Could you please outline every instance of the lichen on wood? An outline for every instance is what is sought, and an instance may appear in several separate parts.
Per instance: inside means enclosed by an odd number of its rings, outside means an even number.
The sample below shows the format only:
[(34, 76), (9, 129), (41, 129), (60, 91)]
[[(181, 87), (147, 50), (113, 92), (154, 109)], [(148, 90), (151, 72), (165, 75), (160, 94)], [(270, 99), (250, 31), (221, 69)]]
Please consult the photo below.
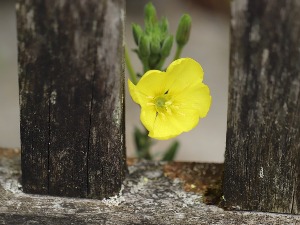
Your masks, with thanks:
[[(222, 165), (195, 163), (184, 163), (179, 166), (162, 162), (141, 161), (133, 163), (129, 167), (129, 174), (126, 180), (124, 181), (122, 190), (115, 196), (102, 200), (56, 197), (41, 195), (34, 195), (23, 193), (21, 183), (19, 182), (20, 172), (20, 150), (6, 149), (0, 149), (0, 224), (11, 224), (15, 225), (28, 224), (50, 225), (57, 224), (119, 225), (131, 225), (135, 224), (152, 225), (167, 225), (232, 224), (240, 225), (243, 224), (296, 224), (300, 223), (300, 216), (293, 216), (289, 215), (249, 212), (238, 212), (226, 211), (216, 206), (207, 205), (202, 202), (202, 194), (187, 192), (183, 189), (184, 181), (179, 178), (171, 179), (163, 175), (167, 166), (169, 171), (175, 171), (179, 177), (185, 177), (185, 171), (178, 168), (201, 168), (201, 175), (200, 179), (208, 186), (216, 180), (216, 175), (222, 173)], [(212, 174), (216, 174), (212, 176), (208, 175), (204, 181), (205, 174)]]

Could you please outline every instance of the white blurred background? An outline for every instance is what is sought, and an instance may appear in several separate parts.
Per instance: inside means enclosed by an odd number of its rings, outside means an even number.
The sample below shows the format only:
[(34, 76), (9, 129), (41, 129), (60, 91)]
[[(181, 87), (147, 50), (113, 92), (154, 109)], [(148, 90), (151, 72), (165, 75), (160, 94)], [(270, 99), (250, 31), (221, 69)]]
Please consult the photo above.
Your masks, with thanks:
[[(189, 57), (193, 58), (201, 64), (205, 72), (204, 82), (210, 87), (213, 99), (211, 109), (206, 118), (202, 119), (197, 127), (189, 133), (184, 133), (177, 138), (180, 142), (180, 148), (176, 158), (179, 161), (191, 161), (222, 162), (224, 159), (226, 128), (229, 57), (229, 1), (207, 0), (154, 0), (152, 2), (157, 9), (159, 17), (166, 16), (169, 21), (171, 33), (175, 34), (180, 16), (184, 13), (190, 14), (192, 18), (192, 30), (189, 42), (182, 53), (182, 57)], [(14, 0), (0, 0), (0, 147), (20, 147), (19, 120), (18, 91), (17, 64), (17, 53), (16, 24), (14, 4)], [(127, 0), (126, 7), (126, 19), (125, 38), (129, 49), (135, 48), (131, 31), (131, 23), (143, 24), (143, 7), (149, 1), (139, 0)], [(128, 156), (134, 156), (133, 130), (135, 126), (140, 126), (139, 117), (139, 107), (133, 103), (126, 88), (126, 130), (127, 152)], [(171, 141), (158, 141), (152, 150), (159, 155), (160, 150), (165, 150)], [(142, 72), (142, 67), (135, 53), (129, 52), (136, 72)], [(170, 58), (173, 58), (175, 47), (173, 45), (173, 52)], [(170, 64), (170, 59), (166, 64)]]

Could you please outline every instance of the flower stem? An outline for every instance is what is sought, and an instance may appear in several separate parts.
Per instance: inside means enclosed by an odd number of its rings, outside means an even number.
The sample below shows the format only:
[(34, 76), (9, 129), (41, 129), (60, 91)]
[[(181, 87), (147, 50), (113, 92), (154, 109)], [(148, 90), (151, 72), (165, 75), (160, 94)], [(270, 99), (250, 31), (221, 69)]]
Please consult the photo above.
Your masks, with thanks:
[(148, 59), (146, 58), (141, 60), (143, 65), (144, 71), (145, 74), (149, 69), (150, 71), (149, 62), (148, 64)]
[(177, 45), (176, 53), (173, 61), (179, 59), (181, 55), (182, 49), (183, 51), (183, 46), (181, 46)]
[(127, 47), (125, 45), (125, 60), (127, 68), (127, 69), (129, 73), (130, 78), (133, 84), (137, 84), (138, 81), (136, 73), (135, 73), (131, 63), (130, 57), (129, 56)]
[(161, 69), (164, 64), (166, 58), (164, 57), (162, 57), (156, 67), (157, 70), (161, 70)]

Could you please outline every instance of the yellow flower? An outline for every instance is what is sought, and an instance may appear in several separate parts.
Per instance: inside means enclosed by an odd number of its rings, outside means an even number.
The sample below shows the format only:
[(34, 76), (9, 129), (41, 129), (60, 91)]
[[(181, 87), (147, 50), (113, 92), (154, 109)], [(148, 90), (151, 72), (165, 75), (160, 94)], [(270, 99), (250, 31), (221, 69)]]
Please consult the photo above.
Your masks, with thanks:
[(166, 72), (155, 70), (151, 70), (145, 73), (136, 86), (130, 80), (128, 81), (130, 94), (134, 101), (141, 106), (141, 111), (140, 118), (143, 124), (149, 132), (149, 136), (156, 139), (164, 140), (172, 138), (184, 132), (190, 131), (192, 129), (198, 124), (199, 120), (207, 115), (211, 104), (211, 98), (208, 86), (202, 83), (204, 73), (201, 65), (191, 58), (182, 58), (171, 63)]

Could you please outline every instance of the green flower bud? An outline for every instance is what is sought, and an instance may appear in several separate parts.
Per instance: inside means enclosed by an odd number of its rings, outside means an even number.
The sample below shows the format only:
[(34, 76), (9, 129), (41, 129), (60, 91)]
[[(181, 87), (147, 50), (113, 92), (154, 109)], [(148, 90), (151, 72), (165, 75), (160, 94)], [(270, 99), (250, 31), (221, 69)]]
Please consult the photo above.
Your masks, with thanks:
[(148, 58), (150, 55), (150, 43), (149, 39), (146, 35), (142, 35), (140, 38), (139, 43), (139, 56), (144, 59), (144, 58)]
[(164, 58), (168, 57), (172, 48), (173, 42), (173, 36), (169, 35), (171, 36), (169, 36), (164, 40), (161, 50), (161, 57)]
[(147, 3), (144, 9), (145, 17), (145, 25), (148, 26), (153, 26), (157, 21), (157, 17), (156, 10), (155, 8), (151, 2)]
[(156, 69), (157, 64), (159, 63), (160, 57), (159, 55), (151, 55), (151, 57), (149, 59), (149, 69)]
[(157, 35), (153, 35), (151, 41), (150, 48), (151, 46), (151, 54), (159, 54), (161, 49), (160, 42), (160, 40), (158, 36)]
[(163, 17), (165, 18), (162, 18), (160, 25), (160, 29), (162, 34), (168, 33), (169, 28), (169, 24), (167, 18)]
[(190, 33), (191, 25), (191, 18), (188, 14), (184, 14), (181, 18), (179, 23), (176, 35), (176, 41), (178, 45), (182, 47), (183, 46), (188, 42)]
[(138, 25), (136, 24), (132, 24), (132, 29), (134, 40), (137, 45), (139, 44), (140, 37), (142, 36), (143, 32), (142, 28)]

